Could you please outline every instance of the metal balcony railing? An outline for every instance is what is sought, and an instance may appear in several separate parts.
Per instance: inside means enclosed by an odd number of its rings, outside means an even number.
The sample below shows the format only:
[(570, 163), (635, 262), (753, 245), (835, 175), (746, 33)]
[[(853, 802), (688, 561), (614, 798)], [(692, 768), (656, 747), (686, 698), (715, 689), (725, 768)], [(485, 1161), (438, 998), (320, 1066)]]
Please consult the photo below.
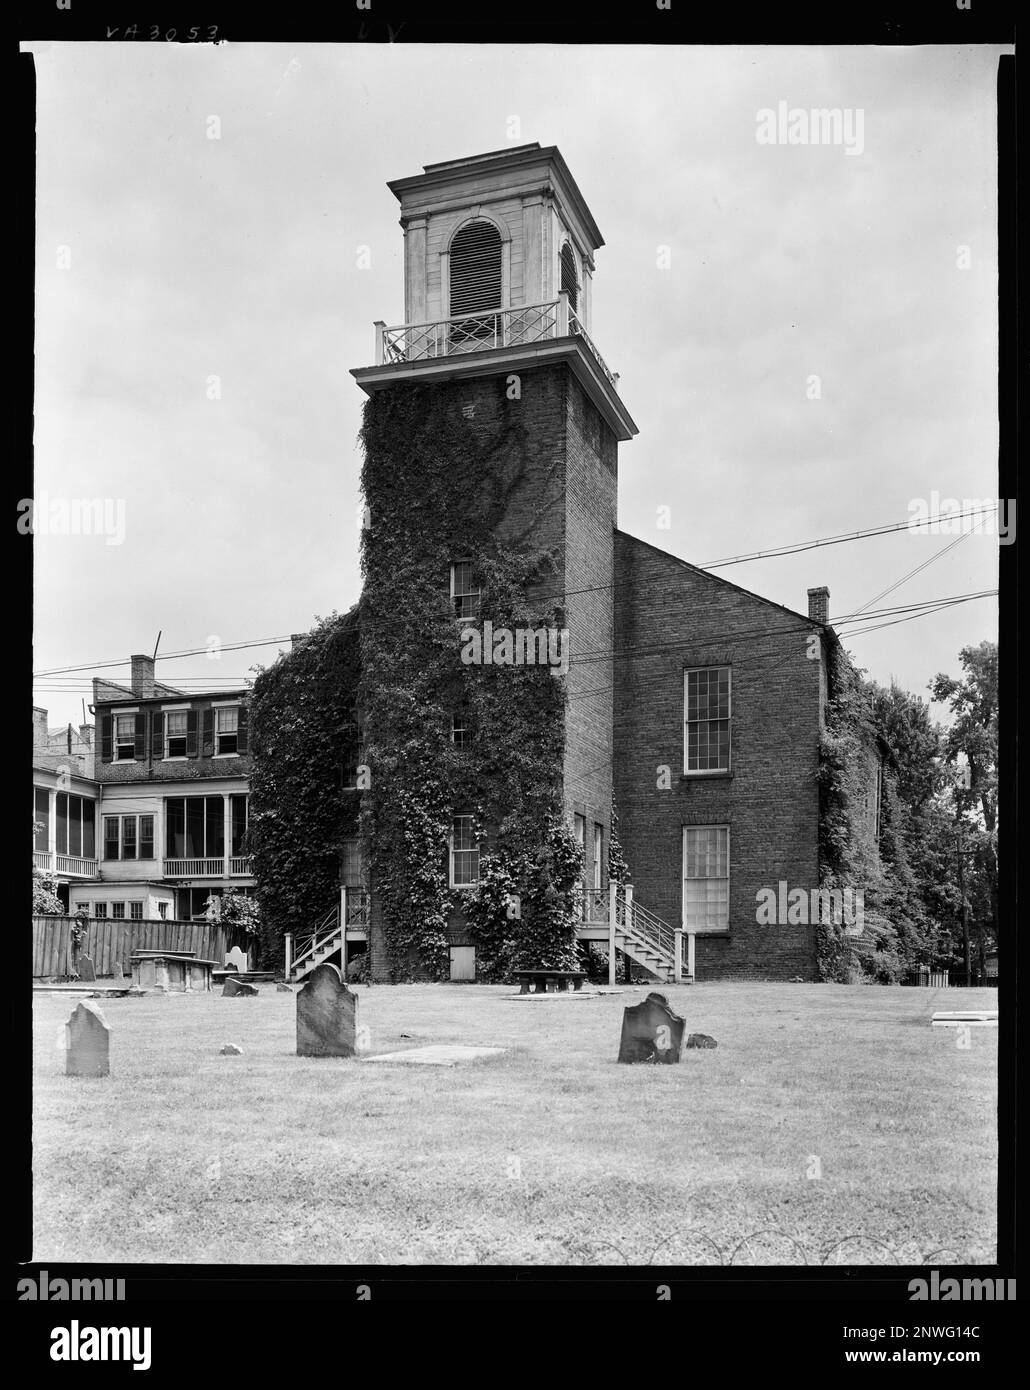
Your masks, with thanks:
[(381, 321), (376, 322), (376, 365), (396, 365), (487, 350), (521, 346), (572, 336), (580, 337), (612, 387), (618, 389), (618, 374), (610, 371), (584, 327), (582, 320), (571, 307), (565, 292), (556, 300), (532, 305), (514, 306), (489, 312), (445, 318), (425, 323), (390, 326)]

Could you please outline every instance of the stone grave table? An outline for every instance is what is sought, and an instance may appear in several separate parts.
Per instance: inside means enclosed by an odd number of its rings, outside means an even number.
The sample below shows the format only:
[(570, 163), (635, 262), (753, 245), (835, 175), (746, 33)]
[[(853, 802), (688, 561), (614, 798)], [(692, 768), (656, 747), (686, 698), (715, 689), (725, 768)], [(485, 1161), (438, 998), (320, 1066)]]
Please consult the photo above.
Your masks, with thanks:
[(138, 951), (131, 956), (132, 982), (138, 988), (168, 993), (182, 993), (198, 991), (210, 992), (212, 988), (212, 972), (219, 963), (214, 960), (199, 959), (193, 951)]
[(532, 992), (541, 993), (567, 991), (571, 981), (576, 991), (580, 991), (587, 972), (557, 969), (540, 969), (538, 970), (519, 970), (514, 972), (521, 987), (520, 994), (527, 994), (531, 992), (530, 985), (534, 985)]

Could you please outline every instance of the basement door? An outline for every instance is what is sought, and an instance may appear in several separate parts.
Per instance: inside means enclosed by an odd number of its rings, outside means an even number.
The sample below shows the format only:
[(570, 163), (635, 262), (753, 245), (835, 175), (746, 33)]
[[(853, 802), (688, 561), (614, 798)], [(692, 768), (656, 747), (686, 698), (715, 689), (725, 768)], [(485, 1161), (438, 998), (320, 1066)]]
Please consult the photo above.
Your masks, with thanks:
[(475, 946), (451, 946), (450, 951), (450, 981), (472, 981), (475, 977)]

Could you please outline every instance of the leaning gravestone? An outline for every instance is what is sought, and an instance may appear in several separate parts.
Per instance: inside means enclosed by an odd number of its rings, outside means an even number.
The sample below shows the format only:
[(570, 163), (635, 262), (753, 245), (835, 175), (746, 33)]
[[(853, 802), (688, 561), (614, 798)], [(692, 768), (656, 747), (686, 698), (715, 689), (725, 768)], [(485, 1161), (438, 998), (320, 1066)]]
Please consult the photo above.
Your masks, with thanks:
[(93, 960), (89, 955), (82, 955), (79, 960), (79, 973), (80, 977), (83, 982), (94, 983), (96, 980), (96, 973)]
[(225, 963), (225, 967), (234, 969), (238, 972), (245, 973), (249, 970), (248, 954), (239, 947), (235, 947), (226, 954)]
[(66, 1026), (66, 1075), (73, 1076), (100, 1077), (109, 1075), (109, 1053), (110, 1029), (99, 1007), (91, 1002), (82, 1002), (76, 1007)]
[(652, 1062), (670, 1064), (679, 1063), (685, 1025), (685, 1020), (672, 1011), (665, 996), (652, 991), (641, 1004), (625, 1008), (618, 1060), (622, 1063)]
[(297, 996), (297, 1056), (354, 1056), (356, 1049), (356, 1014), (358, 999), (346, 986), (337, 967), (324, 962), (311, 972)]
[(240, 981), (231, 976), (224, 980), (222, 997), (248, 997), (257, 996), (259, 992), (256, 987), (248, 983)]
[(116, 982), (123, 981), (125, 976), (120, 962), (115, 962), (113, 968), (113, 975)]

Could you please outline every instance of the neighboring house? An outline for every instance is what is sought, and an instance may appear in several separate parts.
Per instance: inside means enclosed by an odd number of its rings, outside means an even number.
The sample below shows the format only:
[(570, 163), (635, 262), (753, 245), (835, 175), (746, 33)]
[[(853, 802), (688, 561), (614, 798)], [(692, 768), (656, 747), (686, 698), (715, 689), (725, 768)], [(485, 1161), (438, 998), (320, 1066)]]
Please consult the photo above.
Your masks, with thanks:
[(98, 875), (97, 850), (97, 785), (94, 779), (93, 727), (89, 725), (48, 730), (46, 710), (33, 706), (33, 867), (53, 875), (61, 901), (67, 909), (72, 885), (95, 880)]
[[(638, 433), (592, 337), (592, 281), (601, 235), (558, 149), (534, 144), (425, 167), (423, 174), (389, 183), (400, 204), (405, 251), (405, 324), (377, 325), (375, 365), (352, 371), (365, 393), (406, 392), (413, 383), (457, 397), (469, 429), (503, 460), (504, 511), (492, 534), (504, 544), (551, 550), (558, 558), (553, 588), (565, 596), (570, 641), (564, 775), (566, 813), (584, 853), (582, 938), (607, 940), (607, 858), (613, 788), (641, 927), (666, 949), (676, 933), (696, 977), (817, 978), (814, 927), (758, 926), (755, 894), (784, 882), (808, 892), (819, 886), (819, 750), (828, 693), (828, 651), (837, 640), (828, 620), (828, 590), (809, 589), (807, 612), (789, 610), (620, 531), (617, 524), (618, 445)], [(452, 887), (476, 883), (479, 851), (469, 816), (456, 806), (448, 848)], [(426, 577), (451, 595), (458, 616), (477, 613), (479, 583), (473, 568), (457, 553), (448, 572)], [(474, 946), (459, 922), (452, 927), (452, 978), (469, 976)], [(374, 882), (370, 885), (372, 975), (386, 972)], [(462, 478), (471, 499), (502, 486), (494, 475)], [(396, 615), (373, 612), (365, 594), (360, 621), (389, 623)], [(643, 959), (630, 936), (618, 943), (633, 959)], [(674, 972), (666, 950), (657, 973), (669, 979)], [(520, 383), (517, 416), (508, 390), (513, 379)], [(366, 882), (356, 862), (348, 871), (355, 885)]]
[(92, 916), (151, 920), (163, 917), (185, 920), (203, 917), (210, 901), (229, 891), (249, 893), (254, 887), (246, 845), (250, 776), (247, 693), (244, 689), (201, 695), (185, 693), (155, 680), (153, 658), (132, 656), (130, 686), (94, 678), (92, 711), (96, 717), (97, 754), (91, 779), (39, 766), (40, 756), (34, 756), (34, 815), (45, 827), (36, 833), (35, 864), (58, 871), (61, 896), (72, 912), (84, 906)]

